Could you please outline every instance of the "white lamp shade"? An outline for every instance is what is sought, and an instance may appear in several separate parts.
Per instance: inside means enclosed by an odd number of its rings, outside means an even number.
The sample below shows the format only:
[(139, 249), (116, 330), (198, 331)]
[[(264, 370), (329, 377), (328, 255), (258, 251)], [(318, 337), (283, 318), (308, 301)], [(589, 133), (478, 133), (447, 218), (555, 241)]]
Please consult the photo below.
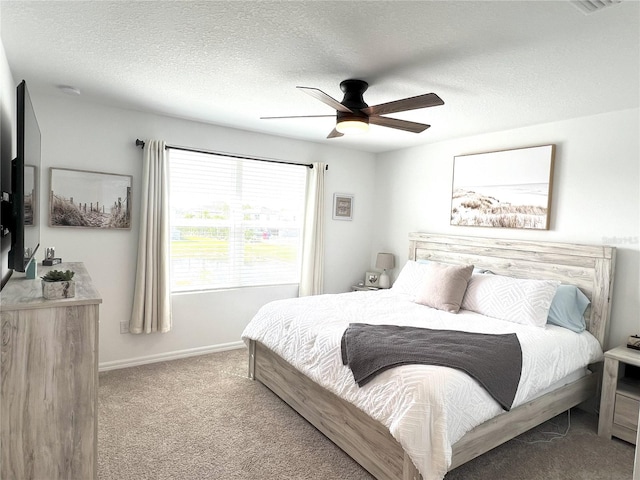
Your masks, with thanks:
[(377, 253), (376, 268), (379, 268), (385, 270), (393, 269), (395, 265), (394, 255), (390, 253)]

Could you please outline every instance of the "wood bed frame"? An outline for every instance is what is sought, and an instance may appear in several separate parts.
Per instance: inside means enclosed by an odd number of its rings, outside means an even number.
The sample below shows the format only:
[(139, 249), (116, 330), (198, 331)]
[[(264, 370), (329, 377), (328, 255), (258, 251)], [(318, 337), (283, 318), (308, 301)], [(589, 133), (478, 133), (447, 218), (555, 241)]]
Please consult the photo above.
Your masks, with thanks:
[[(578, 286), (592, 302), (585, 315), (588, 329), (603, 346), (607, 337), (615, 263), (615, 247), (511, 240), (475, 237), (445, 236), (411, 232), (409, 236), (409, 260), (425, 259), (460, 264), (473, 264), (477, 267), (490, 269), (493, 273), (521, 278), (553, 279)], [(265, 385), (379, 480), (421, 480), (421, 475), (401, 446), (391, 435), (387, 428), (367, 415), (361, 410), (318, 385), (259, 342), (251, 341), (249, 347), (249, 376)], [(450, 470), (482, 454), (596, 395), (600, 377), (599, 373), (589, 375), (493, 418), (470, 431), (454, 444)]]

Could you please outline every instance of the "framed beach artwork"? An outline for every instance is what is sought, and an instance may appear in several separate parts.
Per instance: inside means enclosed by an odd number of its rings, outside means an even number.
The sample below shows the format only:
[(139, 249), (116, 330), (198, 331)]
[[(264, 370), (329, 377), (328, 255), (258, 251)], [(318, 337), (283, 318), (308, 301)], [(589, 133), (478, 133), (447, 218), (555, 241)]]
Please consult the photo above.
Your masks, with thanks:
[(120, 229), (131, 229), (131, 202), (132, 176), (61, 168), (50, 168), (50, 204), (49, 225), (53, 227), (74, 227)]
[(549, 225), (555, 145), (551, 144), (503, 151), (464, 155), (454, 157), (453, 182), (451, 208), (451, 225), (476, 226), (548, 230)]

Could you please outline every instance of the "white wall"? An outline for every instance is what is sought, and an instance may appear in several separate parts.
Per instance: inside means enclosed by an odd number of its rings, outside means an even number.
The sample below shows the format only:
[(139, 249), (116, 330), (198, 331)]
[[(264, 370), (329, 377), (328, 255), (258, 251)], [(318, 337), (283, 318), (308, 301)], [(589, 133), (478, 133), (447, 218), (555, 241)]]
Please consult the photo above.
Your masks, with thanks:
[[(100, 334), (100, 364), (107, 368), (177, 352), (184, 353), (205, 351), (212, 346), (222, 347), (239, 342), (242, 330), (260, 306), (271, 300), (297, 296), (297, 286), (250, 288), (173, 296), (174, 329), (166, 334), (138, 335), (120, 335), (119, 322), (128, 321), (132, 304), (138, 236), (142, 150), (133, 146), (136, 139), (164, 139), (170, 144), (307, 163), (321, 161), (329, 164), (326, 180), (326, 212), (325, 293), (345, 292), (369, 268), (374, 198), (372, 187), (375, 181), (375, 156), (371, 154), (259, 134), (83, 102), (80, 98), (31, 91), (31, 96), (42, 133), (42, 184), (49, 186), (49, 167), (62, 167), (134, 175), (133, 226), (132, 231), (42, 227), (41, 244), (43, 248), (55, 246), (57, 255), (68, 261), (81, 261), (85, 263), (102, 295)], [(331, 205), (334, 192), (355, 194), (354, 219), (350, 222), (331, 220)], [(42, 212), (48, 212), (48, 195), (43, 195)]]
[[(607, 244), (617, 247), (616, 271), (613, 295), (611, 326), (608, 345), (613, 346), (626, 342), (626, 336), (640, 332), (639, 266), (640, 262), (640, 180), (639, 111), (634, 109), (443, 142), (379, 155), (377, 159), (376, 184), (376, 206), (377, 222), (385, 227), (377, 230), (372, 251), (388, 250), (396, 253), (401, 260), (406, 260), (408, 242), (407, 233), (416, 231), (436, 233), (593, 244)], [(550, 230), (544, 231), (450, 226), (453, 156), (545, 144), (556, 144), (555, 169), (553, 183)]]

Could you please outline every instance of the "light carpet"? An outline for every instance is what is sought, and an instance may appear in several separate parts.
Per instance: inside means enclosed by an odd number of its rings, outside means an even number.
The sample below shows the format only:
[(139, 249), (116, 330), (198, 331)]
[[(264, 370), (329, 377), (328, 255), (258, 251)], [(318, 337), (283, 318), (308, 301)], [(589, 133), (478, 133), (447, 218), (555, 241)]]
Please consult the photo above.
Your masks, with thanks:
[[(98, 478), (102, 480), (192, 480), (278, 479), (372, 480), (370, 475), (264, 386), (247, 378), (247, 350), (241, 349), (100, 373), (99, 381)], [(570, 418), (571, 426), (566, 437), (558, 437), (553, 433), (564, 433), (569, 419), (566, 413), (448, 473), (444, 480), (624, 480), (632, 478), (634, 446), (616, 439), (607, 440), (597, 436), (597, 416), (573, 409)]]

